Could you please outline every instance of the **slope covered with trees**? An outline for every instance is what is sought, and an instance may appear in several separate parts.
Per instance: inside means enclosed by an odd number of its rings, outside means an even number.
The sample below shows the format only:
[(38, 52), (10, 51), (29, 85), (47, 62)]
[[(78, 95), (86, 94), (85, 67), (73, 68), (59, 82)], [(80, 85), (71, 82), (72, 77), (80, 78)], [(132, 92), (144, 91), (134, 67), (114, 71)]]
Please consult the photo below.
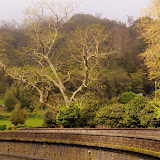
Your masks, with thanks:
[[(63, 115), (68, 112), (67, 108), (78, 109), (78, 114), (74, 116), (79, 118), (75, 126), (85, 126), (94, 127), (98, 124), (107, 125), (113, 127), (146, 127), (150, 126), (149, 121), (152, 122), (155, 117), (156, 120), (157, 112), (156, 107), (152, 102), (143, 100), (145, 99), (136, 98), (136, 94), (141, 93), (146, 96), (152, 93), (154, 86), (154, 81), (148, 78), (146, 65), (148, 65), (150, 76), (153, 72), (158, 74), (159, 72), (149, 64), (154, 64), (146, 57), (152, 48), (148, 39), (154, 39), (150, 36), (147, 26), (158, 20), (146, 17), (135, 21), (130, 20), (129, 26), (121, 22), (114, 21), (96, 16), (85, 14), (76, 14), (68, 18), (68, 16), (73, 10), (72, 6), (61, 6), (61, 13), (57, 8), (56, 4), (41, 3), (26, 10), (25, 14), (26, 18), (23, 25), (19, 25), (15, 23), (3, 22), (0, 28), (0, 94), (5, 100), (5, 105), (8, 111), (17, 110), (17, 104), (20, 110), (26, 108), (31, 112), (39, 107), (44, 108), (48, 107), (60, 116), (60, 112), (65, 111)], [(143, 112), (148, 115), (145, 122), (142, 122), (141, 116), (131, 119), (138, 109), (143, 116)], [(129, 99), (127, 102), (121, 102), (125, 92)], [(141, 26), (140, 30), (143, 37), (140, 38), (141, 33), (137, 31), (137, 26)], [(143, 52), (142, 56), (145, 57), (145, 64), (139, 56)], [(61, 120), (65, 117), (58, 117), (59, 124), (62, 124)], [(65, 119), (66, 126), (69, 126)], [(143, 104), (139, 104), (142, 99)], [(138, 105), (134, 106), (135, 101)], [(70, 124), (74, 123), (69, 121)]]

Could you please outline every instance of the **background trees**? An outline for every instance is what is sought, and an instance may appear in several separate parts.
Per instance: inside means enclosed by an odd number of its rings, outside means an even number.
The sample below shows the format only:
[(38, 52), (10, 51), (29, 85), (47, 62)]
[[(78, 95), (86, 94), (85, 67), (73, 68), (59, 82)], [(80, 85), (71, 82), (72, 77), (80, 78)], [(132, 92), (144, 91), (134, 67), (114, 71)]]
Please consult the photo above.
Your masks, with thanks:
[[(142, 40), (137, 39), (138, 34), (136, 32), (134, 26), (127, 27), (123, 24), (119, 22), (103, 19), (89, 15), (80, 14), (75, 15), (65, 23), (59, 22), (57, 38), (50, 52), (49, 59), (52, 64), (55, 68), (56, 74), (61, 82), (59, 83), (54, 74), (47, 61), (43, 56), (43, 47), (35, 33), (35, 27), (39, 34), (45, 45), (45, 53), (47, 54), (47, 47), (50, 37), (53, 41), (55, 35), (50, 33), (52, 29), (47, 29), (49, 26), (49, 19), (43, 15), (41, 15), (39, 20), (35, 18), (38, 14), (34, 16), (33, 11), (31, 14), (29, 10), (27, 12), (28, 16), (33, 18), (33, 23), (27, 21), (27, 26), (24, 28), (20, 27), (16, 24), (17, 28), (12, 24), (2, 23), (1, 32), (7, 32), (12, 38), (12, 40), (5, 40), (10, 47), (7, 47), (5, 52), (1, 52), (1, 66), (4, 71), (5, 68), (6, 75), (9, 74), (15, 79), (21, 81), (31, 87), (29, 87), (32, 91), (36, 90), (39, 95), (39, 100), (41, 103), (49, 106), (56, 110), (61, 106), (64, 105), (70, 101), (75, 100), (80, 103), (89, 96), (101, 101), (105, 101), (122, 93), (131, 90), (137, 93), (141, 92), (149, 94), (153, 86), (152, 82), (148, 80), (145, 74), (146, 71), (142, 69), (143, 64), (139, 59), (137, 55), (143, 50), (145, 46)], [(98, 55), (96, 52), (95, 43), (89, 51), (94, 51), (92, 56), (91, 52), (86, 56), (89, 56), (88, 63), (88, 69), (90, 76), (86, 76), (85, 67), (83, 62), (84, 60), (82, 55), (82, 44), (85, 39), (91, 44), (87, 43), (86, 48), (94, 42), (95, 32), (103, 34), (106, 39), (100, 40), (102, 44), (99, 44)], [(11, 85), (13, 80), (7, 78), (6, 81), (7, 85)], [(125, 40), (120, 38), (122, 35), (126, 37)], [(76, 47), (81, 47), (81, 49), (76, 51)], [(2, 80), (5, 74), (2, 71)], [(83, 39), (79, 39), (79, 35), (83, 37)], [(99, 56), (96, 58), (93, 56), (94, 54)], [(4, 89), (3, 94), (6, 89), (3, 84)], [(38, 11), (42, 10), (41, 6)], [(88, 77), (88, 80), (83, 80)], [(126, 48), (121, 50), (122, 47)], [(61, 89), (56, 86), (57, 84)], [(27, 33), (25, 37), (23, 36)]]

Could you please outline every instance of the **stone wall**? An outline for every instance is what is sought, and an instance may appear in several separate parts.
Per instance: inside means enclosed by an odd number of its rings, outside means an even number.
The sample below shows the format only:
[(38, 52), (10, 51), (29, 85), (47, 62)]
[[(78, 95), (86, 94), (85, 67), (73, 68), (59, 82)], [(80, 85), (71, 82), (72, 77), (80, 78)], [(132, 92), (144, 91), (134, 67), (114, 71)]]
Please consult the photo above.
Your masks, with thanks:
[(156, 136), (160, 137), (160, 128), (158, 129), (152, 129), (136, 128), (113, 128), (115, 129), (111, 128), (104, 129), (100, 128), (73, 128), (75, 129), (71, 128), (21, 128), (18, 130), (25, 132), (49, 132), (53, 133), (51, 132), (66, 133), (80, 133), (84, 134), (88, 133), (93, 134), (114, 134), (131, 135), (135, 135), (152, 136)]
[[(17, 152), (21, 154), (33, 156), (44, 157), (48, 155), (47, 157), (53, 159), (52, 155), (59, 157), (62, 153), (60, 146), (66, 146), (61, 148), (63, 148), (63, 152), (68, 158), (71, 154), (74, 157), (82, 151), (75, 150), (75, 146), (81, 146), (81, 150), (86, 147), (97, 148), (110, 149), (128, 151), (154, 156), (160, 159), (160, 139), (158, 131), (153, 137), (153, 134), (147, 134), (147, 136), (138, 134), (124, 134), (120, 134), (114, 132), (115, 133), (108, 132), (104, 132), (104, 130), (100, 130), (103, 132), (95, 132), (95, 130), (85, 129), (78, 130), (70, 129), (60, 129), (52, 130), (41, 131), (36, 129), (34, 130), (27, 130), (27, 132), (23, 130), (16, 132), (0, 132), (0, 152), (7, 153), (17, 153)], [(84, 153), (82, 152), (84, 156), (88, 157), (88, 152)], [(55, 155), (53, 154), (53, 150), (56, 150)], [(18, 148), (21, 150), (17, 151), (17, 149)], [(18, 145), (12, 145), (16, 143)], [(82, 155), (83, 159), (85, 159)], [(98, 160), (100, 159), (95, 159)]]
[(0, 150), (1, 150), (0, 154), (20, 157), (32, 159), (37, 160), (140, 160), (138, 159), (145, 160), (157, 160), (157, 158), (135, 154), (124, 152), (123, 152), (116, 150), (111, 150), (103, 148), (89, 147), (84, 146), (68, 145), (52, 143), (32, 142), (28, 142), (22, 141), (24, 142), (16, 141), (1, 141), (0, 144)]

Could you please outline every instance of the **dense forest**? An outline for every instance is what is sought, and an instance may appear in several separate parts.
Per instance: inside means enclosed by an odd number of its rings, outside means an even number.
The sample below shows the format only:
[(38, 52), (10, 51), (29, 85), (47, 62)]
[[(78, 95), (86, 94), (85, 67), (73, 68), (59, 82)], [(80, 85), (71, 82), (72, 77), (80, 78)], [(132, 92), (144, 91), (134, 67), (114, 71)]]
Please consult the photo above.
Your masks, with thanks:
[[(74, 31), (77, 26), (81, 26), (85, 28), (87, 26), (95, 24), (102, 25), (109, 34), (109, 37), (104, 47), (108, 47), (109, 52), (113, 52), (107, 55), (103, 61), (100, 67), (103, 71), (99, 74), (96, 81), (96, 85), (94, 85), (86, 91), (85, 92), (93, 91), (94, 95), (98, 100), (107, 101), (114, 97), (118, 97), (124, 92), (128, 91), (132, 91), (136, 93), (142, 93), (145, 95), (151, 94), (154, 87), (154, 81), (149, 81), (145, 67), (142, 61), (138, 55), (144, 51), (146, 45), (142, 38), (141, 40), (138, 34), (134, 25), (137, 22), (132, 22), (131, 26), (127, 27), (124, 23), (113, 21), (106, 19), (102, 19), (98, 17), (94, 17), (93, 15), (79, 14), (75, 14), (63, 27), (63, 31), (66, 35), (58, 42), (57, 47), (62, 48), (63, 49), (68, 35), (69, 35)], [(21, 54), (22, 49), (27, 45), (28, 38), (27, 40), (26, 32), (27, 28), (23, 28), (11, 23), (3, 22), (0, 29), (2, 37), (6, 39), (5, 45), (5, 55), (10, 66), (22, 66), (25, 64), (23, 62), (26, 57), (26, 55)], [(6, 89), (13, 84), (14, 80), (9, 77), (1, 70), (1, 79), (0, 83), (1, 89), (1, 96), (5, 93)], [(74, 63), (74, 59), (70, 59), (69, 51), (64, 51), (64, 53), (57, 53), (56, 58), (63, 63), (65, 57), (65, 64), (64, 68), (71, 63)]]
[[(71, 127), (95, 127), (98, 125), (103, 125), (107, 127), (159, 127), (159, 113), (158, 84), (155, 88), (155, 79), (151, 79), (148, 73), (148, 70), (141, 56), (148, 46), (148, 44), (137, 27), (142, 22), (140, 18), (134, 21), (128, 16), (128, 24), (88, 14), (77, 14), (73, 15), (66, 21), (66, 14), (59, 17), (55, 14), (56, 20), (52, 17), (40, 16), (28, 10), (28, 18), (21, 26), (15, 22), (6, 22), (2, 21), (0, 27), (0, 63), (1, 67), (0, 74), (0, 96), (4, 101), (4, 106), (7, 112), (12, 112), (11, 121), (13, 121), (18, 114), (23, 115), (22, 110), (32, 113), (36, 110), (43, 109), (45, 113), (46, 108), (51, 109), (46, 114), (44, 120), (47, 127), (54, 127), (56, 122), (58, 126)], [(21, 122), (13, 122), (16, 125)], [(47, 118), (51, 115), (51, 119)]]

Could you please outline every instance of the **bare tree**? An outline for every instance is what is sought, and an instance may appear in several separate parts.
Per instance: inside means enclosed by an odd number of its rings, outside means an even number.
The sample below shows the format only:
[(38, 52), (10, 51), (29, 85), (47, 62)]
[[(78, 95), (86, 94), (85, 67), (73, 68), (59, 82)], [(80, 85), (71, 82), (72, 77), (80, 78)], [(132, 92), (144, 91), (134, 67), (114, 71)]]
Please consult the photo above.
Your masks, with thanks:
[(46, 3), (39, 3), (36, 7), (27, 9), (25, 13), (27, 17), (25, 21), (28, 27), (27, 34), (29, 38), (29, 43), (22, 54), (26, 54), (30, 60), (28, 64), (23, 66), (7, 67), (3, 60), (0, 61), (0, 64), (4, 71), (14, 79), (21, 81), (27, 85), (31, 86), (39, 93), (39, 97), (40, 103), (44, 104), (53, 110), (57, 112), (59, 110), (48, 102), (48, 98), (53, 88), (54, 87), (58, 88), (60, 92), (64, 99), (65, 105), (69, 105), (70, 101), (76, 100), (76, 95), (89, 85), (93, 81), (97, 78), (99, 72), (96, 69), (102, 58), (105, 58), (107, 50), (102, 49), (105, 41), (107, 40), (109, 34), (105, 30), (105, 28), (99, 25), (92, 25), (85, 28), (78, 27), (69, 37), (68, 42), (68, 46), (71, 52), (72, 52), (71, 56), (75, 62), (81, 67), (76, 71), (78, 75), (77, 77), (80, 79), (74, 90), (70, 93), (67, 89), (66, 82), (71, 81), (72, 74), (68, 71), (64, 71), (63, 74), (60, 74), (60, 66), (58, 66), (57, 59), (55, 58), (57, 50), (61, 49), (57, 49), (58, 41), (63, 37), (62, 26), (67, 20), (68, 15), (74, 10), (69, 4), (64, 6), (60, 5), (57, 9), (57, 4), (55, 3), (50, 4)]
[(97, 24), (93, 24), (85, 27), (77, 27), (75, 31), (73, 32), (69, 38), (69, 43), (70, 49), (72, 52), (72, 57), (76, 62), (80, 64), (80, 69), (81, 71), (79, 76), (80, 78), (81, 83), (80, 84), (72, 94), (71, 98), (70, 96), (70, 101), (74, 100), (75, 97), (78, 92), (82, 91), (82, 89), (88, 87), (89, 84), (95, 80), (96, 80), (100, 72), (100, 71), (96, 69), (98, 68), (99, 64), (103, 58), (106, 58), (106, 55), (110, 54), (112, 52), (109, 52), (105, 45), (107, 45), (105, 43), (108, 39), (110, 34), (106, 30), (103, 26)]

